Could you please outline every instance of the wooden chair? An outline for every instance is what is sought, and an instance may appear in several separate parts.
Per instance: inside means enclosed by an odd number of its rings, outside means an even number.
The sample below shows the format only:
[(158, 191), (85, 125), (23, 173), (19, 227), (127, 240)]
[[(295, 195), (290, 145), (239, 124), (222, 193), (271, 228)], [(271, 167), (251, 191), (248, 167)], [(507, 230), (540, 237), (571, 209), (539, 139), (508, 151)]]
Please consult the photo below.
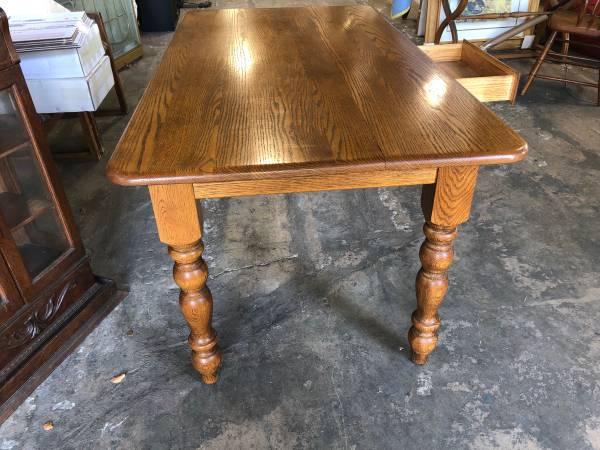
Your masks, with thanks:
[[(526, 83), (522, 90), (521, 95), (525, 95), (535, 78), (559, 81), (587, 86), (596, 87), (598, 91), (597, 105), (600, 106), (600, 60), (592, 58), (569, 55), (569, 46), (571, 37), (580, 37), (592, 40), (595, 44), (577, 42), (577, 45), (585, 45), (600, 48), (600, 0), (592, 6), (592, 0), (575, 0), (573, 9), (562, 9), (555, 12), (549, 20), (548, 27), (550, 34), (542, 51), (532, 68)], [(599, 70), (598, 84), (586, 81), (567, 79), (566, 72), (566, 64)], [(537, 74), (543, 62), (565, 64), (565, 74), (564, 78)], [(552, 52), (551, 48), (559, 32), (562, 34), (562, 46), (561, 53)]]

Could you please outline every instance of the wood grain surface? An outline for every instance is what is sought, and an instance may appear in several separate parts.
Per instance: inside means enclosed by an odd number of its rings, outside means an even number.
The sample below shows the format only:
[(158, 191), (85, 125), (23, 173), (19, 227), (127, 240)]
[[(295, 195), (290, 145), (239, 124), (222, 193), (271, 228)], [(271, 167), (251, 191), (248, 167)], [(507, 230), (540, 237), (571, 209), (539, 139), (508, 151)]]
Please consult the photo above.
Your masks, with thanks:
[(326, 174), (321, 174), (310, 176), (288, 176), (285, 180), (265, 178), (254, 180), (226, 181), (193, 184), (194, 192), (197, 199), (231, 197), (241, 196), (323, 191), (328, 190), (340, 190), (398, 186), (417, 185), (434, 183), (437, 176), (437, 169), (421, 169), (419, 170), (401, 170), (367, 171), (358, 173)]
[(112, 182), (128, 185), (238, 181), (259, 179), (264, 176), (281, 179), (318, 173), (334, 174), (397, 169), (434, 168), (450, 165), (475, 165), (514, 162), (524, 158), (527, 144), (490, 111), (442, 71), (413, 44), (369, 6), (320, 7), (194, 11), (186, 14), (134, 114), (108, 166), (107, 173)]
[(446, 167), (438, 170), (437, 178), (435, 184), (428, 184), (423, 186), (421, 201), (422, 210), (427, 222), (446, 227), (454, 227), (468, 220), (476, 184), (478, 167)]
[(481, 102), (502, 101), (514, 101), (519, 80), (518, 72), (485, 52), (470, 42), (464, 40), (458, 44), (428, 45), (419, 46), (419, 49), (436, 62), (438, 68), (457, 81), (468, 91)]
[(193, 186), (188, 184), (182, 185), (154, 185), (149, 187), (149, 191), (156, 220), (160, 241), (169, 245), (187, 245), (201, 239), (202, 233), (202, 227), (193, 192)]

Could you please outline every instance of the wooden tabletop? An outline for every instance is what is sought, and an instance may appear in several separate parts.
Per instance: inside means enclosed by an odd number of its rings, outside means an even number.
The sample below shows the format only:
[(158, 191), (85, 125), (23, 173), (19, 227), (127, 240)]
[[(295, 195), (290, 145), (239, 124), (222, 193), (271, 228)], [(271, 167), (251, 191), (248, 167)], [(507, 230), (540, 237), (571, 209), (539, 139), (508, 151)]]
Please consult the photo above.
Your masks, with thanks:
[(319, 172), (334, 174), (405, 168), (430, 168), (451, 165), (478, 165), (516, 162), (525, 156), (528, 147), (520, 137), (455, 81), (436, 68), (433, 62), (370, 6), (340, 6), (266, 9), (232, 9), (188, 12), (179, 26), (163, 59), (139, 104), (108, 165), (107, 176), (117, 184), (136, 185), (248, 180), (265, 177), (284, 177)]

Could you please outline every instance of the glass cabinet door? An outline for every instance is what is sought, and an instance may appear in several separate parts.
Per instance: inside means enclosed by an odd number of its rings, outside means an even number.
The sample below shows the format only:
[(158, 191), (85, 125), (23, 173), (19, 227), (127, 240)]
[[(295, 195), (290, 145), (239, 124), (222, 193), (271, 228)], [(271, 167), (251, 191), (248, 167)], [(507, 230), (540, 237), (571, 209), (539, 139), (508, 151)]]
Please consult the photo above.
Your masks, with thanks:
[(71, 248), (65, 229), (57, 210), (57, 206), (42, 172), (40, 164), (25, 125), (21, 118), (11, 89), (0, 91), (0, 231), (3, 239), (0, 248), (11, 271), (20, 284), (25, 280), (30, 285), (34, 283), (36, 278)]
[(133, 0), (57, 0), (59, 4), (72, 11), (100, 12), (102, 16), (112, 48), (114, 57), (118, 60), (122, 56), (141, 46), (141, 40), (137, 24), (136, 14), (133, 4)]

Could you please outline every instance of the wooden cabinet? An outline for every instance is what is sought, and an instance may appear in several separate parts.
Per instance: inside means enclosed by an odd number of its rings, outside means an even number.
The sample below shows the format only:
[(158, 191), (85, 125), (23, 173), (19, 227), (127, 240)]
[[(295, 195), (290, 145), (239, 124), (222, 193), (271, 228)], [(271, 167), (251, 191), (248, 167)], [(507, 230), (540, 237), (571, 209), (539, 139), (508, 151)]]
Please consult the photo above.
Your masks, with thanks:
[(46, 144), (40, 120), (36, 113), (11, 42), (5, 14), (0, 10), (0, 423), (18, 405), (93, 327), (110, 308), (115, 289), (111, 281), (97, 278), (93, 274)]

